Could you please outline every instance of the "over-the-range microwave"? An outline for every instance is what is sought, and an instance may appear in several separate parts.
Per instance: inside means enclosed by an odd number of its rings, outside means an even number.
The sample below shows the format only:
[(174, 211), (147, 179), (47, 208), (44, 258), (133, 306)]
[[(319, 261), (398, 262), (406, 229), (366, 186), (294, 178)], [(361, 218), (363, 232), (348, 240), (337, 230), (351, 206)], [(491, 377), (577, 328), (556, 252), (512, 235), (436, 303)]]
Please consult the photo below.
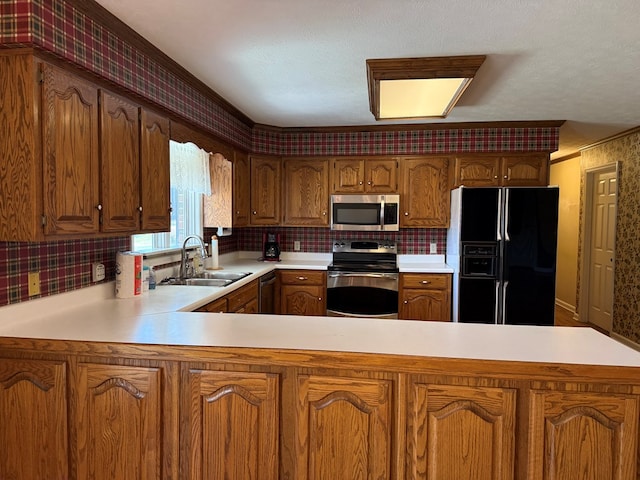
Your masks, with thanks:
[(376, 231), (399, 231), (399, 195), (375, 194), (370, 195), (360, 194), (333, 194), (331, 198), (331, 230)]

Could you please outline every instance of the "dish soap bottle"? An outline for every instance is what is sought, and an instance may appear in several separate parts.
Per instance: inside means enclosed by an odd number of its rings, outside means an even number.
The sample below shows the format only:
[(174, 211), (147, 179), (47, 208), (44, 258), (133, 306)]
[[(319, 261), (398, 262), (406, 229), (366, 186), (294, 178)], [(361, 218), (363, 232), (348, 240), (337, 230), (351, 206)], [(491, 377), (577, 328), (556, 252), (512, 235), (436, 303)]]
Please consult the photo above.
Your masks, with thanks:
[(201, 275), (204, 271), (204, 260), (201, 253), (197, 250), (193, 258), (193, 267), (195, 275)]

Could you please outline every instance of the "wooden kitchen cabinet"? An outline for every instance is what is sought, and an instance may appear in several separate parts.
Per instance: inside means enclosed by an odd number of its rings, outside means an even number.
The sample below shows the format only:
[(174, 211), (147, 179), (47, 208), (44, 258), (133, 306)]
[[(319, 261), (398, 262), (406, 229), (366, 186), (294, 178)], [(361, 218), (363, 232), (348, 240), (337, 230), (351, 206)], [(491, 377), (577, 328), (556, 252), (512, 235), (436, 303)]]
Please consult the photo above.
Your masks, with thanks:
[(280, 187), (282, 175), (281, 172), (281, 159), (278, 157), (253, 155), (250, 158), (251, 192), (250, 196), (251, 202), (251, 225), (279, 225), (281, 216), (280, 199)]
[(250, 171), (249, 156), (244, 152), (236, 150), (234, 153), (233, 170), (233, 227), (240, 227), (249, 226), (251, 217), (250, 200), (251, 189), (250, 188)]
[(283, 174), (284, 207), (283, 224), (289, 226), (328, 226), (329, 222), (329, 163), (328, 159), (304, 158), (288, 158), (283, 161), (284, 176)]
[(543, 186), (548, 185), (549, 165), (549, 154), (537, 153), (536, 154), (494, 155), (477, 155), (459, 156), (455, 158), (454, 171), (454, 187), (463, 185), (468, 187), (479, 186)]
[(394, 158), (361, 158), (347, 157), (345, 158), (334, 158), (332, 172), (332, 193), (356, 194), (361, 193), (396, 193), (398, 189), (397, 173), (398, 167), (398, 161)]
[(278, 274), (280, 297), (280, 314), (303, 315), (326, 315), (326, 272), (322, 271), (304, 270), (278, 270)]
[(188, 370), (184, 395), (184, 405), (182, 423), (187, 456), (183, 459), (183, 478), (196, 479), (236, 479), (277, 480), (279, 476), (279, 425), (280, 421), (279, 378), (277, 374), (227, 371), (213, 371), (194, 368)]
[(529, 478), (561, 479), (566, 478), (575, 478), (576, 472), (580, 472), (580, 478), (588, 479), (637, 480), (639, 446), (624, 439), (638, 438), (640, 414), (640, 394), (617, 394), (590, 391), (586, 385), (564, 384), (543, 390), (533, 389), (530, 396), (529, 465)]
[(403, 158), (400, 162), (401, 194), (400, 205), (401, 209), (400, 218), (400, 226), (404, 228), (445, 228), (449, 227), (450, 207), (450, 186), (448, 174), (449, 166), (449, 159), (445, 157), (425, 157), (423, 158)]
[(259, 288), (258, 281), (254, 280), (248, 284), (243, 286), (232, 292), (226, 295), (228, 312), (233, 313), (242, 313), (253, 314), (258, 313), (258, 294)]
[(298, 375), (295, 442), (296, 474), (292, 477), (300, 480), (340, 478), (351, 479), (385, 479), (396, 478), (392, 471), (392, 434), (394, 430), (392, 410), (393, 406), (393, 389), (391, 380), (353, 378), (319, 375)]
[(400, 277), (399, 306), (399, 318), (407, 320), (451, 321), (451, 274), (401, 273)]
[(195, 310), (197, 312), (222, 313), (228, 312), (228, 301), (226, 296), (212, 301), (205, 305)]
[[(408, 442), (409, 461), (407, 478), (417, 478), (429, 480), (456, 480), (463, 479), (486, 480), (511, 480), (515, 478), (514, 471), (516, 427), (516, 393), (515, 389), (476, 386), (431, 384), (416, 382), (411, 385), (408, 414)], [(541, 475), (529, 478), (569, 478), (565, 477), (545, 477)]]
[(0, 479), (38, 479), (69, 478), (68, 439), (67, 364), (63, 361), (25, 360), (2, 358), (0, 362), (0, 440)]
[(168, 432), (162, 429), (169, 426), (165, 421), (164, 409), (170, 407), (163, 402), (163, 380), (160, 368), (152, 368), (92, 363), (79, 363), (77, 367), (77, 389), (74, 450), (72, 456), (77, 459), (77, 478), (82, 479), (94, 478), (99, 479), (129, 478), (152, 479), (163, 478), (163, 454), (169, 454), (162, 446)]

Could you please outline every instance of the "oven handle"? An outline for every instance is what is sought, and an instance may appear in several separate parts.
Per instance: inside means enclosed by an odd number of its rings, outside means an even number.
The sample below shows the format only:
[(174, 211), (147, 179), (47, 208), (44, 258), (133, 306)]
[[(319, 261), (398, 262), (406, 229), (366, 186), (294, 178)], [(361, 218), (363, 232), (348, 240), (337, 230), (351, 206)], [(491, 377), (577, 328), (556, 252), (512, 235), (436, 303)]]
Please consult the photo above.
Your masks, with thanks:
[(327, 316), (332, 317), (341, 317), (360, 318), (383, 319), (398, 319), (398, 313), (373, 314), (357, 314), (332, 310), (327, 309)]
[(395, 273), (374, 273), (366, 272), (348, 273), (330, 273), (327, 275), (331, 278), (348, 277), (357, 277), (378, 278), (394, 278), (398, 275)]

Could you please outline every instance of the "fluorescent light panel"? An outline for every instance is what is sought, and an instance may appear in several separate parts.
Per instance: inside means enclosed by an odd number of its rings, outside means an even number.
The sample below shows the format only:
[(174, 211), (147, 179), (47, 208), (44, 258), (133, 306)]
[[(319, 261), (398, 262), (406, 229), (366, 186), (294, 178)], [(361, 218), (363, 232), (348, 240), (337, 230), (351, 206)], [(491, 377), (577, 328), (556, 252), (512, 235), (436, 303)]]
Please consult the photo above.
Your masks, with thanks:
[(381, 80), (379, 84), (380, 99), (379, 104), (379, 117), (383, 119), (433, 117), (445, 117), (470, 80), (466, 78), (436, 78), (432, 79), (390, 80)]

